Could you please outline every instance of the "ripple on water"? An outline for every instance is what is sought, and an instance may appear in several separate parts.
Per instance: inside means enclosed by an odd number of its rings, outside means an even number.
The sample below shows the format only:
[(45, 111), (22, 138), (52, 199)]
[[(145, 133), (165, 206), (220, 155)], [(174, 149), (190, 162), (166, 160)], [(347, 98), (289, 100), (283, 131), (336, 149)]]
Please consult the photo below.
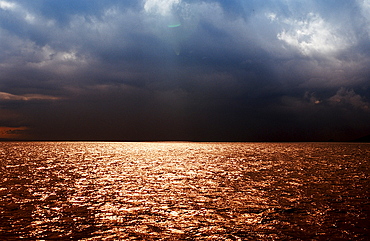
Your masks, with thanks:
[(254, 239), (261, 240), (278, 239), (359, 239), (365, 240), (370, 237), (367, 222), (369, 215), (369, 167), (370, 145), (364, 144), (312, 143), (103, 143), (81, 142), (7, 142), (0, 145), (0, 214), (0, 236), (6, 239), (26, 238), (31, 239), (63, 239), (70, 238), (87, 240), (110, 239), (144, 239), (237, 240)]

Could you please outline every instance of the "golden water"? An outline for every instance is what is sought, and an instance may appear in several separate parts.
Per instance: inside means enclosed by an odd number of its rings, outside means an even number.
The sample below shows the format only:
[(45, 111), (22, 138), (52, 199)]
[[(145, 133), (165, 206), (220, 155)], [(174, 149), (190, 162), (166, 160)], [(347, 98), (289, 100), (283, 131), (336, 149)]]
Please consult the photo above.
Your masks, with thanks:
[(87, 142), (0, 142), (0, 240), (12, 240), (21, 238), (37, 240), (63, 239), (86, 240), (329, 240), (366, 240), (370, 239), (368, 222), (370, 213), (369, 170), (370, 144), (308, 143), (109, 143)]

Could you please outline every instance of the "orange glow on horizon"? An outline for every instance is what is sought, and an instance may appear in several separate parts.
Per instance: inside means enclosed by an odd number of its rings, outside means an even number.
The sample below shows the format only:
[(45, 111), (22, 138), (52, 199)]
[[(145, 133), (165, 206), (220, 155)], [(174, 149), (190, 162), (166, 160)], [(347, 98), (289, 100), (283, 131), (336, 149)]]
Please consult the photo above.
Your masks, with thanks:
[(19, 139), (26, 138), (26, 131), (29, 129), (26, 127), (8, 127), (0, 126), (0, 139)]

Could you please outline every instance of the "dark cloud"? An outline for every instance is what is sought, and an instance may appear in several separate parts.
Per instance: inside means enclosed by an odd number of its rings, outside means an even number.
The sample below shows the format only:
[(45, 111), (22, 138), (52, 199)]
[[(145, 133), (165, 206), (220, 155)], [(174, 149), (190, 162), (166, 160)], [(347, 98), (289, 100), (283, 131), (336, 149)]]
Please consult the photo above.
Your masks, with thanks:
[(180, 140), (223, 140), (254, 141), (351, 139), (370, 132), (368, 125), (370, 118), (369, 63), (370, 9), (367, 1), (317, 1), (305, 2), (283, 1), (183, 1), (179, 0), (113, 1), (22, 1), (0, 0), (0, 9), (0, 126), (18, 128), (29, 133), (30, 138), (43, 139)]

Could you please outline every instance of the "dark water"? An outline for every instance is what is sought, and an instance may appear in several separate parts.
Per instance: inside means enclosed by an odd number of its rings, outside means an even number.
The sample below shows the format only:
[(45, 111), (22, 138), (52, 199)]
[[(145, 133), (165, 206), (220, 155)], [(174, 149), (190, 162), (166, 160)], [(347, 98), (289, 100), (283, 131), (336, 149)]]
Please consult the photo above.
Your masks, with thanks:
[(9, 143), (0, 143), (0, 240), (10, 240), (22, 238), (34, 240), (66, 239), (85, 240), (369, 240), (370, 184), (370, 148), (370, 144), (306, 143), (125, 143), (51, 142)]

